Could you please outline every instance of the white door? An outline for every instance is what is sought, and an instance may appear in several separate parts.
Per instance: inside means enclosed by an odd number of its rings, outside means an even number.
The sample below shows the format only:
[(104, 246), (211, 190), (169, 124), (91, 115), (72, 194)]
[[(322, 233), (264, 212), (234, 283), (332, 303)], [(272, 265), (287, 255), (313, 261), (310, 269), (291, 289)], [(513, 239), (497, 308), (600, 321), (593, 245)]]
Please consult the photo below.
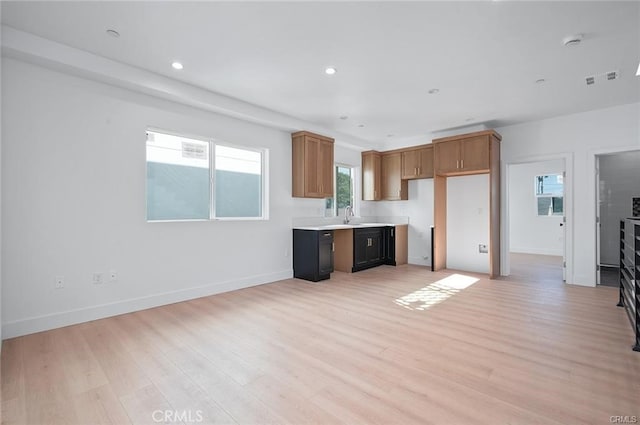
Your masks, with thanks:
[(567, 251), (566, 236), (566, 187), (565, 189), (566, 181), (566, 171), (563, 171), (562, 175), (563, 177), (563, 213), (562, 222), (559, 224), (562, 228), (563, 260), (563, 265), (562, 269), (563, 281), (567, 282), (566, 281), (567, 270), (566, 269), (566, 260), (567, 256), (566, 249)]
[(601, 209), (600, 166), (600, 157), (596, 155), (595, 159), (595, 163), (596, 171), (595, 169), (596, 183), (596, 221), (595, 225), (596, 229), (596, 284), (599, 285), (601, 284), (601, 275), (600, 271), (601, 263)]

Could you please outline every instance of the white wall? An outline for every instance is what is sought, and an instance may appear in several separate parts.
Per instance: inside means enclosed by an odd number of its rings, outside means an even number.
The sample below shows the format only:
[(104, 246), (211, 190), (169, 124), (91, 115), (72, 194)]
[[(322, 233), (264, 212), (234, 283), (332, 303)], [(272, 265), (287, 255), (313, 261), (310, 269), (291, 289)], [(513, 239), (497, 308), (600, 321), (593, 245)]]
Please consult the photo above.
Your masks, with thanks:
[(640, 151), (634, 151), (609, 155), (603, 155), (599, 157), (600, 163), (599, 183), (600, 193), (600, 217), (601, 221), (600, 236), (600, 264), (619, 266), (619, 223), (621, 219), (632, 217), (632, 198), (640, 196)]
[(409, 216), (408, 237), (408, 263), (413, 264), (431, 266), (431, 239), (430, 228), (433, 224), (433, 204), (434, 200), (433, 187), (433, 179), (420, 179), (408, 181), (408, 200), (404, 201), (381, 201), (368, 203), (375, 212), (370, 215), (385, 216)]
[[(501, 144), (501, 158), (503, 165), (503, 177), (506, 164), (566, 155), (572, 160), (572, 164), (567, 164), (568, 180), (573, 197), (572, 214), (567, 217), (568, 225), (573, 227), (572, 240), (568, 241), (573, 247), (572, 264), (573, 273), (567, 276), (567, 282), (582, 285), (595, 286), (596, 245), (595, 226), (595, 155), (604, 151), (619, 150), (631, 150), (640, 148), (640, 103), (636, 103), (528, 123), (499, 128), (496, 129), (503, 137)], [(509, 242), (505, 238), (506, 222), (506, 206), (503, 201), (502, 213), (503, 247)], [(506, 196), (506, 181), (502, 183), (502, 197)]]
[(489, 174), (452, 177), (447, 178), (447, 268), (452, 269), (484, 273), (489, 273), (489, 255), (485, 253), (479, 253), (479, 244), (487, 245), (490, 250), (489, 239)]
[[(6, 57), (2, 64), (3, 153), (2, 158), (2, 249), (3, 255), (2, 322), (5, 338), (101, 317), (290, 277), (292, 273), (291, 252), (291, 223), (294, 216), (322, 215), (323, 200), (295, 200), (291, 198), (291, 142), (289, 133), (188, 107), (45, 69)], [(145, 131), (148, 126), (187, 134), (207, 136), (242, 145), (264, 147), (270, 150), (269, 174), (270, 220), (264, 221), (147, 223), (145, 219)], [(112, 269), (118, 271), (118, 282), (100, 285), (91, 284), (92, 272), (106, 272)], [(360, 155), (337, 149), (336, 161), (349, 160)], [(54, 277), (64, 275), (66, 288), (54, 290)]]
[(564, 248), (562, 220), (562, 216), (538, 216), (536, 198), (534, 188), (534, 180), (536, 176), (548, 174), (561, 174), (564, 170), (564, 160), (552, 160), (548, 161), (519, 164), (510, 166), (508, 171), (509, 181), (509, 216), (510, 252), (562, 256)]

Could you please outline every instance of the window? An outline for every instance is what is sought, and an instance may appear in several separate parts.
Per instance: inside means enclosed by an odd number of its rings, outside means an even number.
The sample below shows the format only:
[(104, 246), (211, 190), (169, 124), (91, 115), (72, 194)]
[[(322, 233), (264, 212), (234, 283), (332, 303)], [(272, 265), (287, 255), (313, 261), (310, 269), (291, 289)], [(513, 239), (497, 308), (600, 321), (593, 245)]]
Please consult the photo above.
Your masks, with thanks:
[(266, 150), (248, 149), (218, 144), (212, 142), (148, 131), (147, 136), (147, 221), (168, 220), (248, 219), (257, 219), (266, 218), (264, 212), (264, 164)]
[(326, 199), (326, 216), (343, 216), (345, 208), (348, 206), (354, 206), (354, 185), (355, 170), (353, 167), (342, 165), (336, 165), (334, 176), (334, 197)]
[(262, 156), (261, 152), (224, 146), (215, 145), (215, 217), (262, 217)]
[(564, 193), (563, 180), (563, 174), (550, 174), (548, 175), (540, 175), (535, 177), (535, 190), (537, 213), (538, 216), (562, 216), (564, 212), (563, 205), (563, 197)]

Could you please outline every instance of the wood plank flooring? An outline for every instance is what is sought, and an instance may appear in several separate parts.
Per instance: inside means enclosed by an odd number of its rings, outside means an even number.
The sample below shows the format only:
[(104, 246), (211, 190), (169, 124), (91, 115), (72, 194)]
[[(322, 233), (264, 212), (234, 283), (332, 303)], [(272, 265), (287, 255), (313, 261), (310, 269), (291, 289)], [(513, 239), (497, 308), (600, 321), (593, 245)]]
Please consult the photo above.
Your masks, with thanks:
[(563, 256), (558, 256), (518, 253), (510, 252), (510, 274), (509, 279), (513, 280), (529, 282), (546, 285), (563, 284)]
[(335, 272), (330, 280), (315, 284), (294, 279), (7, 340), (2, 351), (2, 424), (143, 424), (166, 423), (287, 424), (608, 424), (611, 416), (640, 416), (640, 353), (631, 352), (632, 332), (624, 311), (616, 307), (617, 289), (604, 287), (590, 288), (507, 279), (491, 281), (483, 277), (449, 271), (432, 273), (421, 266), (384, 266), (353, 274)]

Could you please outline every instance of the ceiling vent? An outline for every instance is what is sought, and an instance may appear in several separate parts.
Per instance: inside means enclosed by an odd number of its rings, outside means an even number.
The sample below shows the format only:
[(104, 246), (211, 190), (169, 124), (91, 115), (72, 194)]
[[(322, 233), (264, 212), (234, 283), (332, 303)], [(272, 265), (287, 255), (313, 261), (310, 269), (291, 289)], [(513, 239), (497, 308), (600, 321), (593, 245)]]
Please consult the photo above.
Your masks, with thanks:
[(599, 74), (585, 77), (586, 86), (590, 86), (595, 84), (614, 80), (619, 79), (620, 76), (619, 71), (611, 71)]

